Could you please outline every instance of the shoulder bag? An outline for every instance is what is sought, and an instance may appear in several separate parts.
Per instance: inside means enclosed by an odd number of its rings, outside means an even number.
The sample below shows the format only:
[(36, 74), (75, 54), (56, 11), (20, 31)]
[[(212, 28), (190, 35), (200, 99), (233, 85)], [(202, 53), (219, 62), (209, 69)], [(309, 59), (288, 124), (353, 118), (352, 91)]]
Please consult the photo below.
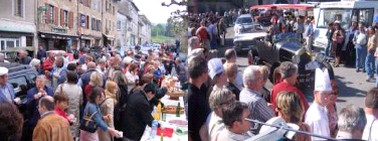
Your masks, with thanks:
[(90, 115), (89, 116), (89, 111), (87, 111), (84, 116), (82, 120), (81, 121), (80, 125), (80, 129), (88, 132), (92, 133), (96, 132), (97, 128), (97, 125), (93, 119), (93, 117), (96, 113), (97, 114), (98, 111), (95, 112)]

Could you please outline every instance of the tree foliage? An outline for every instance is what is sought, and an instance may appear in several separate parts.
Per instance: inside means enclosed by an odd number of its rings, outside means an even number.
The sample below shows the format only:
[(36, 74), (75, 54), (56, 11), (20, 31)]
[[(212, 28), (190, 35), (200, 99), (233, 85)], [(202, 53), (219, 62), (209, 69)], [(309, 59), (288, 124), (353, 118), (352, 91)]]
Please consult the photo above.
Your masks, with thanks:
[(164, 35), (166, 28), (165, 30), (165, 25), (161, 24), (157, 24), (155, 25), (156, 24), (152, 25), (151, 31), (151, 35), (154, 36), (159, 36)]

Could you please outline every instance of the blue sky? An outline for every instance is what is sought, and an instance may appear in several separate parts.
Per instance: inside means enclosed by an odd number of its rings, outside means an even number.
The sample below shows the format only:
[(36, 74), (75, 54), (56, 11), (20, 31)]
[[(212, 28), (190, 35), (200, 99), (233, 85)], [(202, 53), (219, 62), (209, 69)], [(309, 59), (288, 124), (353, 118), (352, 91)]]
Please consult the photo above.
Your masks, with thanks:
[[(182, 6), (172, 5), (170, 7), (162, 6), (161, 3), (164, 2), (167, 4), (168, 2), (169, 4), (171, 0), (133, 0), (136, 5), (139, 9), (140, 14), (144, 14), (153, 24), (162, 23), (166, 23), (167, 19), (170, 17), (170, 13), (179, 9), (181, 10), (185, 10), (186, 8), (186, 6)], [(182, 0), (175, 0), (179, 2)]]

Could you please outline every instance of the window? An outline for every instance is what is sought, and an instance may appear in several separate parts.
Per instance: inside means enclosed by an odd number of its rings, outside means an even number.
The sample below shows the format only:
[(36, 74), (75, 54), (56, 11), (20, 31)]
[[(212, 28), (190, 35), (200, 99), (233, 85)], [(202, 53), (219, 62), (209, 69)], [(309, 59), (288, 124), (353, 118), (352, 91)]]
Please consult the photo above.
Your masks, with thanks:
[(333, 22), (337, 20), (340, 21), (341, 25), (342, 28), (347, 29), (349, 28), (350, 24), (352, 12), (352, 9), (321, 9), (319, 15), (319, 19), (317, 24), (317, 28), (327, 28), (329, 22)]
[(85, 25), (86, 21), (85, 23), (86, 19), (86, 16), (82, 14), (81, 15), (81, 27), (85, 27), (86, 23)]
[(92, 30), (95, 30), (96, 28), (95, 23), (96, 25), (95, 18), (92, 18), (91, 27)]
[(27, 36), (26, 39), (26, 46), (33, 46), (33, 37), (31, 36)]
[(49, 6), (49, 14), (50, 20), (49, 18), (49, 23), (52, 23), (53, 25), (54, 21), (54, 6), (50, 5)]
[(23, 12), (24, 0), (14, 0), (14, 15), (16, 16), (23, 17)]
[(64, 10), (63, 13), (63, 26), (66, 27), (68, 26), (68, 11)]
[(89, 29), (90, 24), (89, 23), (90, 19), (89, 16), (86, 16), (86, 28)]
[(105, 4), (106, 10), (107, 12), (108, 10), (108, 2), (107, 0)]
[(373, 8), (368, 8), (370, 9), (354, 9), (353, 12), (352, 20), (356, 19), (358, 22), (359, 23), (363, 23), (366, 27), (367, 25), (371, 25), (373, 24), (373, 20), (374, 10)]
[(122, 22), (121, 21), (117, 21), (117, 30), (121, 30)]
[(98, 25), (97, 30), (97, 31), (101, 31), (101, 20), (97, 20), (97, 27)]
[(13, 48), (20, 47), (20, 39), (18, 38), (0, 38), (0, 50), (7, 50), (9, 48)]

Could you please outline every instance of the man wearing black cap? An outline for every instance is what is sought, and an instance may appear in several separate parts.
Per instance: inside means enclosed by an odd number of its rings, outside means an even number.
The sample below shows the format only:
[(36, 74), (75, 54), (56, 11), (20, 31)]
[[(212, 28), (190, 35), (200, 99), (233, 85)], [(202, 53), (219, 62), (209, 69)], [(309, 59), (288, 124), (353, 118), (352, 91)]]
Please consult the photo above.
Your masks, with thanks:
[(124, 114), (125, 114), (123, 122), (121, 126), (122, 127), (123, 127), (124, 136), (129, 140), (140, 140), (144, 132), (146, 125), (147, 125), (151, 127), (152, 122), (154, 119), (151, 114), (152, 110), (153, 110), (151, 104), (150, 106), (150, 102), (154, 97), (156, 92), (156, 88), (155, 84), (151, 83), (147, 83), (143, 88), (135, 89), (133, 93), (130, 94), (128, 100), (126, 108)]

